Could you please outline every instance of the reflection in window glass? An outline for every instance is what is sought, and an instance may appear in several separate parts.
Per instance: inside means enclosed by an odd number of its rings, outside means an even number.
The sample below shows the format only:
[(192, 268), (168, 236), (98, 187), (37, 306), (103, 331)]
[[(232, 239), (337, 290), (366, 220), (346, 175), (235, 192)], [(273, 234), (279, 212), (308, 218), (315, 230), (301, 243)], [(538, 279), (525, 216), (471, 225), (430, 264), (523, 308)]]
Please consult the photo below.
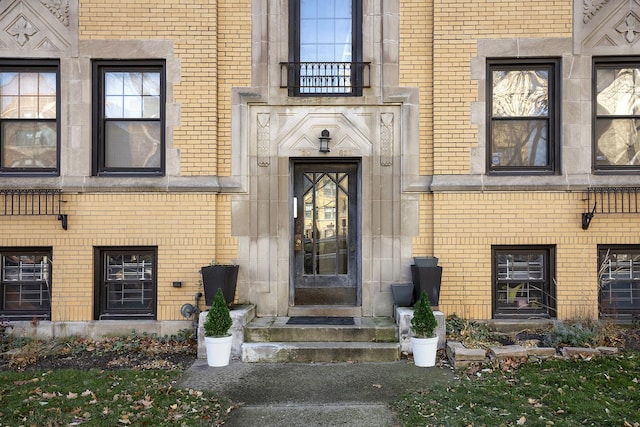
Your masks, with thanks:
[(596, 150), (595, 157), (595, 165), (597, 169), (614, 169), (640, 165), (640, 136), (637, 129), (640, 124), (640, 67), (609, 65), (596, 65), (595, 98), (596, 102), (595, 137)]
[(554, 101), (551, 91), (555, 67), (555, 63), (527, 64), (506, 64), (500, 63), (490, 64), (490, 102), (491, 120), (488, 125), (490, 146), (488, 156), (489, 170), (498, 171), (512, 170), (549, 171), (553, 169), (553, 141), (550, 137), (554, 134), (553, 105)]
[(20, 71), (17, 66), (8, 67), (4, 71), (0, 63), (0, 170), (4, 172), (25, 172), (40, 171), (55, 172), (58, 166), (57, 115), (57, 72), (50, 66), (30, 66), (30, 68), (39, 68), (43, 71)]
[(102, 83), (93, 90), (98, 107), (94, 118), (97, 124), (94, 128), (94, 134), (96, 146), (94, 152), (94, 175), (122, 174), (144, 174), (156, 176), (163, 173), (165, 159), (164, 152), (164, 63), (159, 61), (150, 61), (139, 63), (132, 61), (95, 61), (94, 66), (94, 75)]

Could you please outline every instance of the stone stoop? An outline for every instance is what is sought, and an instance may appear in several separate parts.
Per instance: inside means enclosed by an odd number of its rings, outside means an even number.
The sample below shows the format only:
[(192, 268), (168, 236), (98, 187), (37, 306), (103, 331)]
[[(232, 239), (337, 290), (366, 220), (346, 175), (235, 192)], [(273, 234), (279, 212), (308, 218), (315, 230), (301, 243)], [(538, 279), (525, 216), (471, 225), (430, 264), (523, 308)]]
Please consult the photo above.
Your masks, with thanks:
[(400, 359), (400, 347), (398, 339), (398, 328), (392, 318), (355, 317), (355, 325), (338, 326), (326, 325), (287, 325), (288, 317), (258, 317), (245, 326), (241, 360), (248, 363), (267, 362), (300, 362), (304, 363), (321, 362), (348, 362), (353, 361), (372, 362), (395, 361)]

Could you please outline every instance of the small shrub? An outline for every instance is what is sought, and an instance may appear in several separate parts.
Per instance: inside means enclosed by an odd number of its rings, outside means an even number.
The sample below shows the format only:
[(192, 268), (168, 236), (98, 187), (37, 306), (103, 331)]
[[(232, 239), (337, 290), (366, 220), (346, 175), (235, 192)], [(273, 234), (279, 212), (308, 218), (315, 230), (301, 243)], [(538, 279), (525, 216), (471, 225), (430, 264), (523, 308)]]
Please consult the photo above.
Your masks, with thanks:
[(414, 306), (414, 314), (411, 320), (411, 327), (415, 336), (419, 338), (430, 338), (435, 336), (434, 332), (437, 326), (437, 321), (433, 313), (427, 294), (423, 291), (419, 299)]
[(453, 314), (447, 317), (446, 321), (447, 337), (452, 340), (459, 341), (470, 347), (479, 347), (496, 344), (500, 342), (499, 335), (490, 329), (486, 324), (462, 318), (455, 314)]
[(543, 341), (545, 345), (549, 347), (572, 346), (576, 347), (593, 346), (597, 328), (594, 324), (579, 322), (574, 323), (556, 323), (545, 335)]
[(219, 337), (226, 336), (232, 324), (232, 318), (231, 320), (229, 309), (223, 295), (221, 288), (218, 288), (217, 292), (212, 305), (209, 309), (206, 319), (203, 325), (206, 337)]

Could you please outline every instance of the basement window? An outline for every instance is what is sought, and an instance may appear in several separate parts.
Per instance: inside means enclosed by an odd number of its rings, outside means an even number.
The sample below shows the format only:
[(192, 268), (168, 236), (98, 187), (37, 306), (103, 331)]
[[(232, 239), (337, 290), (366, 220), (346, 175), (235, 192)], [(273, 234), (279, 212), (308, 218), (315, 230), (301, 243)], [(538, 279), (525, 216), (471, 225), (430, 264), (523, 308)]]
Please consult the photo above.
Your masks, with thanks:
[(34, 318), (51, 319), (51, 248), (0, 248), (0, 315), (11, 320), (30, 320)]

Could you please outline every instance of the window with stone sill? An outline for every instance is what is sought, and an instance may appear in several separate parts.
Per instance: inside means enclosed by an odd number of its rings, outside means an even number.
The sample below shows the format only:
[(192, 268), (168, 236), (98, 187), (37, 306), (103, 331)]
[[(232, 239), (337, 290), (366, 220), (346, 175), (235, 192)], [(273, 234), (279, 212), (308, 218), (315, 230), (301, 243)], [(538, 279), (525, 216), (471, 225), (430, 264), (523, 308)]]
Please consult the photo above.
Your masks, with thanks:
[(93, 175), (101, 176), (159, 176), (164, 175), (165, 163), (165, 61), (94, 61), (93, 66), (94, 91), (93, 96), (95, 106), (93, 131), (94, 137)]
[(59, 175), (59, 119), (60, 103), (58, 98), (59, 92), (59, 65), (57, 61), (37, 60), (0, 60), (0, 175), (26, 176), (41, 175)]
[(593, 91), (593, 115), (594, 143), (593, 166), (595, 172), (639, 172), (640, 166), (640, 58), (618, 58), (595, 58), (593, 74), (594, 78)]
[(529, 59), (525, 60), (488, 60), (487, 92), (487, 172), (495, 174), (503, 173), (520, 174), (552, 174), (559, 173), (559, 119), (559, 62), (555, 60), (540, 60)]
[(554, 279), (555, 275), (555, 248), (547, 246), (497, 246), (492, 248), (493, 294), (493, 318), (531, 318), (535, 317), (552, 318), (556, 316)]
[(598, 268), (599, 312), (601, 317), (623, 321), (631, 321), (640, 316), (640, 245), (599, 245), (598, 250)]
[(12, 320), (31, 320), (35, 317), (45, 319), (51, 319), (51, 248), (1, 248), (0, 253), (0, 316)]
[(284, 77), (281, 86), (289, 89), (290, 96), (361, 96), (363, 87), (370, 87), (367, 82), (369, 65), (362, 62), (362, 0), (289, 0), (289, 62), (281, 64)]
[(157, 281), (157, 248), (141, 247), (124, 247), (122, 248), (97, 248), (95, 253), (96, 267), (95, 293), (96, 297), (94, 312), (96, 320), (113, 319), (156, 319)]

